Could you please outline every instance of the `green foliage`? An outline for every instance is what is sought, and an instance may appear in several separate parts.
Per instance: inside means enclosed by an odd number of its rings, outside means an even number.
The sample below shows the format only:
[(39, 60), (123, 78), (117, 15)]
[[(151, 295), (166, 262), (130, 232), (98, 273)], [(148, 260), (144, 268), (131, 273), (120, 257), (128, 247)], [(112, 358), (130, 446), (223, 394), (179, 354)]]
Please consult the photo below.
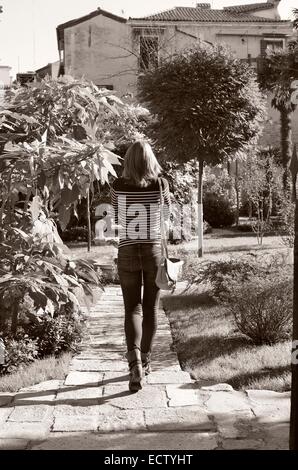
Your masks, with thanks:
[(257, 345), (267, 344), (271, 345), (283, 341), (290, 339), (292, 328), (293, 282), (291, 276), (287, 273), (280, 271), (276, 277), (276, 274), (266, 277), (255, 277), (248, 283), (233, 290), (230, 295), (230, 300), (228, 305), (228, 309), (234, 316), (236, 324), (240, 332), (250, 338)]
[(47, 314), (53, 316), (61, 311), (66, 305), (70, 305), (73, 311), (77, 311), (79, 307), (77, 290), (83, 298), (85, 295), (92, 296), (92, 290), (89, 284), (100, 285), (98, 274), (91, 263), (83, 260), (67, 261), (63, 256), (56, 244), (52, 243), (43, 243), (38, 236), (28, 235), (18, 228), (12, 228), (6, 236), (6, 241), (0, 244), (0, 308), (2, 322), (10, 322), (12, 334), (17, 332), (18, 317), (23, 303), (28, 298), (33, 301), (31, 314), (37, 316)]
[(285, 196), (280, 200), (279, 211), (278, 209), (279, 218), (280, 222), (278, 231), (281, 236), (283, 244), (288, 247), (292, 248), (294, 247), (295, 233), (295, 203), (291, 201), (289, 197)]
[(41, 358), (51, 355), (57, 356), (63, 352), (75, 352), (79, 343), (82, 338), (82, 327), (79, 321), (69, 316), (61, 315), (55, 318), (46, 315), (38, 319), (38, 321), (23, 327), (26, 332), (36, 343), (38, 351), (38, 357)]
[(283, 196), (282, 183), (282, 174), (280, 165), (278, 163), (277, 155), (274, 149), (270, 148), (267, 148), (251, 152), (247, 159), (241, 163), (241, 188), (246, 199), (250, 202), (252, 213), (255, 217), (252, 227), (257, 235), (258, 243), (262, 244), (263, 237), (265, 233), (271, 230), (271, 224), (270, 219), (274, 207), (276, 208)]
[(217, 164), (228, 159), (232, 155), (239, 150), (244, 149), (248, 143), (259, 135), (265, 111), (265, 105), (252, 69), (246, 64), (237, 59), (221, 45), (214, 46), (200, 44), (195, 47), (181, 52), (162, 62), (159, 67), (149, 70), (139, 78), (140, 87), (139, 96), (156, 118), (153, 134), (160, 147), (165, 150), (169, 158), (184, 162), (193, 159), (198, 159), (209, 164)]
[(236, 219), (236, 215), (235, 208), (231, 204), (230, 200), (226, 197), (222, 195), (211, 192), (204, 193), (203, 203), (204, 201), (204, 220), (210, 224), (212, 228), (228, 227), (234, 224)]
[(37, 342), (33, 340), (26, 334), (20, 332), (17, 336), (13, 337), (11, 336), (7, 336), (2, 339), (4, 339), (5, 351), (4, 364), (0, 364), (0, 375), (9, 374), (14, 372), (21, 367), (24, 367), (29, 364), (33, 362), (38, 357), (38, 353)]
[[(64, 242), (82, 241), (87, 242), (88, 238), (88, 231), (86, 227), (79, 227), (75, 226), (67, 229), (62, 233), (61, 237)], [(94, 238), (94, 234), (92, 234), (92, 238)]]
[(195, 262), (188, 270), (187, 278), (190, 285), (196, 285), (205, 284), (209, 286), (213, 296), (218, 299), (223, 300), (229, 299), (229, 297), (236, 285), (242, 285), (254, 276), (258, 274), (262, 275), (266, 275), (270, 269), (270, 266), (262, 265), (255, 260), (253, 256), (247, 256), (240, 259), (236, 258), (232, 258), (228, 260), (212, 261), (211, 262), (207, 261), (202, 263)]
[(293, 82), (298, 79), (298, 69), (296, 61), (296, 55), (297, 53), (295, 48), (288, 48), (284, 49), (280, 48), (280, 49), (269, 51), (262, 60), (262, 71), (259, 77), (260, 84), (264, 90), (272, 92), (274, 95), (272, 101), (273, 106), (280, 111), (286, 110), (286, 111), (291, 112), (295, 109), (295, 105), (291, 102), (291, 96), (294, 90), (293, 87)]

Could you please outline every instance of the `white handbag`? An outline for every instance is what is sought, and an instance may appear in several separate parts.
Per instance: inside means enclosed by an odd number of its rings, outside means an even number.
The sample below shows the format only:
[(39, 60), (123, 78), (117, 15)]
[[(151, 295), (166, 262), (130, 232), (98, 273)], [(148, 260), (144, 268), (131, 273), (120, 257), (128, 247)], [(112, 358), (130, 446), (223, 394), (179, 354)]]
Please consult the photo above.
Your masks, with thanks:
[(160, 178), (158, 178), (159, 187), (160, 191), (160, 202), (161, 224), (160, 222), (161, 230), (161, 258), (157, 273), (155, 282), (157, 286), (162, 290), (168, 290), (173, 292), (175, 290), (176, 286), (183, 263), (183, 261), (179, 259), (175, 258), (169, 258), (167, 244), (167, 240), (165, 227), (164, 214), (164, 198), (163, 193), (162, 182)]

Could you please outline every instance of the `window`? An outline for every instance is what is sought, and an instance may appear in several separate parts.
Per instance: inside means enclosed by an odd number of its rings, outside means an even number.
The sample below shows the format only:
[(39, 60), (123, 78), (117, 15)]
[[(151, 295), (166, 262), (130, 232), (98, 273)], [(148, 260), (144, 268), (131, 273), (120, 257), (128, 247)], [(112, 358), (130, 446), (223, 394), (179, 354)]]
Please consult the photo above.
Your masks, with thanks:
[(280, 38), (266, 38), (262, 40), (261, 41), (261, 55), (265, 55), (267, 52), (271, 50), (275, 50), (280, 48), (284, 48), (284, 39)]
[(140, 70), (146, 70), (150, 68), (158, 66), (158, 50), (159, 44), (158, 37), (154, 36), (140, 36)]

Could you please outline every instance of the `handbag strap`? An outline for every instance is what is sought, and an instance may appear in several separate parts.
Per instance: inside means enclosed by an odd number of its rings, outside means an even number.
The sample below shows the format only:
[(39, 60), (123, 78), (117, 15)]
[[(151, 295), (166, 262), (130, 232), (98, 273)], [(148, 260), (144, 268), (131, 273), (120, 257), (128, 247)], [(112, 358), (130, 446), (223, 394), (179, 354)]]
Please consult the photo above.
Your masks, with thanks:
[(160, 193), (160, 217), (161, 237), (161, 252), (162, 256), (168, 258), (168, 254), (167, 241), (165, 226), (164, 215), (164, 197), (161, 178), (158, 178), (158, 181)]

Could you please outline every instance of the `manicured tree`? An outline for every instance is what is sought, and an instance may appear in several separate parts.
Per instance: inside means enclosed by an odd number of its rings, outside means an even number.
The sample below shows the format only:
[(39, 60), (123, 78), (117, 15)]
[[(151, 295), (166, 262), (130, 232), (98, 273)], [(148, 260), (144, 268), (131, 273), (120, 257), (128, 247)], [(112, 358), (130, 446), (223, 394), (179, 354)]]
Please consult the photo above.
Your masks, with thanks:
[(168, 159), (184, 162), (195, 158), (199, 162), (198, 181), (198, 212), (199, 216), (198, 239), (198, 254), (200, 258), (203, 253), (203, 218), (202, 195), (203, 169), (205, 164), (214, 165), (228, 161), (237, 151), (244, 150), (247, 144), (258, 137), (265, 112), (265, 104), (253, 71), (247, 64), (235, 58), (230, 51), (220, 45), (213, 46), (201, 44), (177, 54), (164, 61), (156, 68), (148, 71), (140, 77), (139, 97), (156, 117), (156, 122), (153, 130), (154, 136), (159, 145), (167, 154)]
[(290, 179), (289, 166), (292, 155), (292, 116), (294, 111), (297, 106), (292, 99), (292, 95), (294, 90), (294, 83), (298, 78), (298, 63), (297, 58), (298, 50), (298, 46), (293, 43), (286, 49), (278, 49), (274, 51), (269, 51), (263, 59), (260, 76), (261, 87), (265, 90), (273, 94), (272, 101), (272, 106), (279, 111), (280, 115), (281, 158), (284, 171), (283, 176), (283, 185), (285, 193), (288, 193), (290, 189)]

